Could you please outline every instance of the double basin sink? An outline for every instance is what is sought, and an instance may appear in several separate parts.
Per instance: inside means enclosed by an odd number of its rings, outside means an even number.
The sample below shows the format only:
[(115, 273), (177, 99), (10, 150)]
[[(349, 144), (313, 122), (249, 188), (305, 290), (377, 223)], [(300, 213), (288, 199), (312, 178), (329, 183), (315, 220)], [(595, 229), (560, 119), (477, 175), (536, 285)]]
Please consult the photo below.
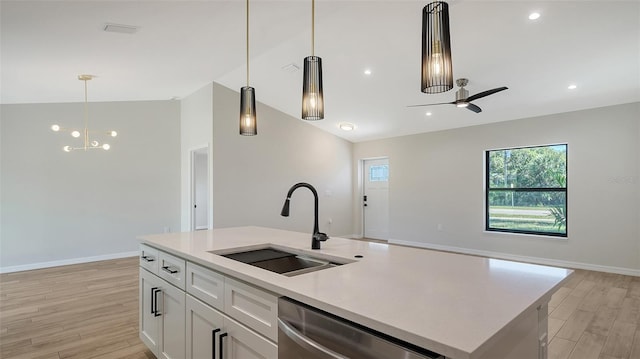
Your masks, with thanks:
[(245, 250), (225, 254), (215, 253), (227, 258), (287, 276), (293, 276), (329, 268), (345, 264), (309, 256), (302, 254), (298, 254), (279, 249), (279, 248), (268, 247), (259, 249)]

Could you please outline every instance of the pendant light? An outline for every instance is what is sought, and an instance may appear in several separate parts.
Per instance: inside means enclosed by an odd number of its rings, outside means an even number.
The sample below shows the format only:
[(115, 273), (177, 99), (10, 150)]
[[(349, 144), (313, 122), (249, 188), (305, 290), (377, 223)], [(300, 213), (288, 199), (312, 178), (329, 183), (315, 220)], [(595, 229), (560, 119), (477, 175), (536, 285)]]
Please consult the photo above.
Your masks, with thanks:
[(437, 1), (426, 5), (423, 9), (422, 36), (422, 62), (421, 91), (425, 93), (433, 94), (447, 91), (453, 89), (453, 77), (450, 38), (448, 3)]
[(255, 89), (249, 86), (249, 0), (246, 0), (246, 71), (247, 85), (241, 88), (240, 93), (240, 108), (239, 131), (239, 135), (250, 136), (257, 135), (257, 123), (255, 97)]
[(320, 57), (315, 56), (314, 49), (315, 5), (315, 0), (312, 0), (312, 29), (311, 34), (312, 54), (304, 59), (303, 89), (302, 110), (302, 120), (322, 120), (324, 117), (324, 107), (322, 83), (322, 63)]
[[(55, 132), (68, 132), (75, 138), (83, 137), (83, 145), (76, 147), (67, 145), (62, 148), (66, 152), (70, 152), (76, 150), (85, 150), (98, 149), (109, 150), (111, 146), (107, 143), (101, 143), (94, 138), (90, 138), (90, 134), (96, 133), (96, 131), (90, 131), (88, 125), (89, 122), (88, 109), (87, 81), (91, 80), (95, 76), (83, 74), (85, 75), (78, 75), (78, 80), (84, 81), (84, 91), (85, 95), (84, 108), (84, 128), (81, 133), (81, 130), (60, 127), (59, 125), (55, 124), (51, 126), (51, 130)], [(116, 137), (118, 132), (111, 130), (109, 131), (99, 131), (110, 137)]]

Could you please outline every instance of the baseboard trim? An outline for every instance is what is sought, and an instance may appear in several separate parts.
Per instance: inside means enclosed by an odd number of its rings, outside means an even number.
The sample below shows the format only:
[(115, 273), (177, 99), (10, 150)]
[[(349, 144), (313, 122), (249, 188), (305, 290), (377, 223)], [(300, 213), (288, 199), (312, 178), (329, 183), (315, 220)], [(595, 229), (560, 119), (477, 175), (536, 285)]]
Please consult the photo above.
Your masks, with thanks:
[(501, 259), (552, 266), (576, 269), (580, 269), (618, 274), (634, 276), (640, 276), (640, 269), (636, 269), (620, 267), (606, 266), (594, 264), (551, 259), (536, 257), (524, 256), (505, 253), (450, 246), (401, 240), (390, 239), (388, 244), (394, 244), (422, 248), (465, 254)]
[(35, 263), (15, 266), (0, 267), (0, 273), (9, 273), (32, 270), (53, 267), (76, 264), (84, 263), (107, 260), (123, 258), (136, 256), (140, 253), (137, 251), (130, 252), (125, 252), (110, 254), (95, 256), (69, 259), (46, 262)]

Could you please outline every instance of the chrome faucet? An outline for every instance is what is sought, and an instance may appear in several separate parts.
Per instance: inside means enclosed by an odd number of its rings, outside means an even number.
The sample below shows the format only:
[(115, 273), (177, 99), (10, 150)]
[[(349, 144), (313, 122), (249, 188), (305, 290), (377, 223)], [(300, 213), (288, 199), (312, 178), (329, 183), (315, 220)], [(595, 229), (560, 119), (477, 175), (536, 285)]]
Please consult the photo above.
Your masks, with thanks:
[(294, 185), (289, 189), (285, 202), (282, 209), (281, 214), (284, 218), (289, 216), (290, 199), (292, 195), (295, 190), (301, 187), (306, 187), (313, 193), (315, 201), (314, 202), (314, 211), (315, 215), (314, 222), (314, 226), (312, 238), (312, 249), (320, 249), (321, 247), (320, 242), (326, 241), (329, 237), (327, 234), (319, 232), (318, 219), (318, 196), (317, 192), (313, 186), (307, 183), (300, 182)]

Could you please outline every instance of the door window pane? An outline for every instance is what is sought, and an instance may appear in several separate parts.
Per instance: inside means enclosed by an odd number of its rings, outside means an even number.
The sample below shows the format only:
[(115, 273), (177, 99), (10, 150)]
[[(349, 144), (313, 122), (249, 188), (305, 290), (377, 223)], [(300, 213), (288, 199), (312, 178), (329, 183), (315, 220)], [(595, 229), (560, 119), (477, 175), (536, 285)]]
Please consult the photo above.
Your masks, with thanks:
[(388, 165), (379, 165), (375, 166), (371, 166), (370, 168), (369, 181), (373, 182), (382, 181), (388, 181)]

